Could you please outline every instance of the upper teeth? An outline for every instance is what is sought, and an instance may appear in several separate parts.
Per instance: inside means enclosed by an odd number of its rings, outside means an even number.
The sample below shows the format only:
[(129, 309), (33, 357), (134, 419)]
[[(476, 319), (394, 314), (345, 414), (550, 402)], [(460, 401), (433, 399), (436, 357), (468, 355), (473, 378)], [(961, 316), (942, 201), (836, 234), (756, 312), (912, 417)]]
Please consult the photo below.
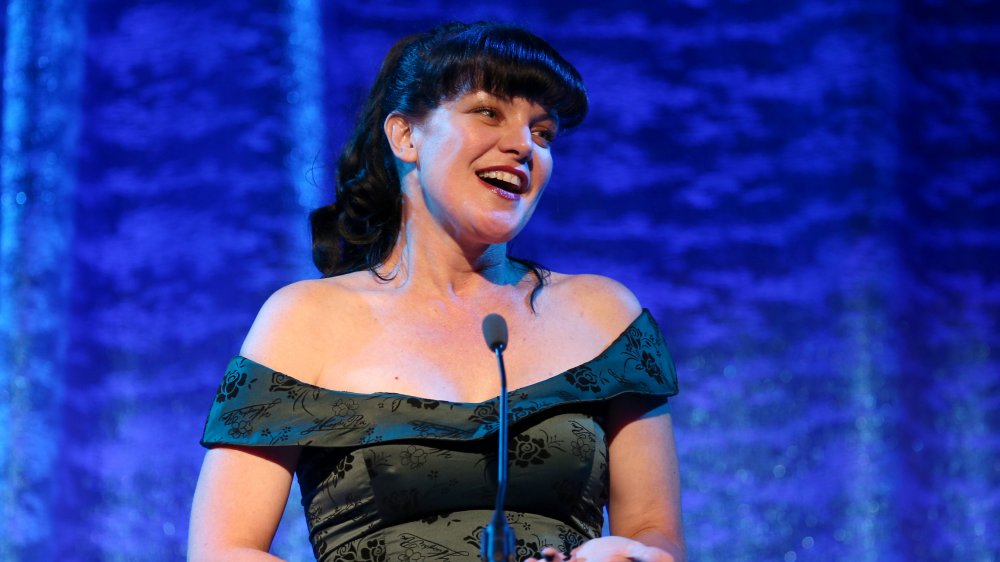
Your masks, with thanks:
[(485, 179), (488, 178), (497, 179), (516, 186), (521, 187), (521, 180), (519, 176), (505, 171), (486, 171), (478, 174), (478, 176)]

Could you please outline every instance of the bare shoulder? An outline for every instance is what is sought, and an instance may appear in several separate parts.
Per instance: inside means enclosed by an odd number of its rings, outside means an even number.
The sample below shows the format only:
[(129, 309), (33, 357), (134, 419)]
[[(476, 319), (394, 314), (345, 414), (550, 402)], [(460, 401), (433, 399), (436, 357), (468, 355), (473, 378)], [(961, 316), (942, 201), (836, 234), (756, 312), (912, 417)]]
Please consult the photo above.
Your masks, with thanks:
[(642, 306), (634, 293), (623, 284), (607, 276), (592, 274), (563, 274), (552, 272), (551, 277), (552, 301), (563, 311), (574, 316), (574, 320), (602, 333), (609, 338), (617, 337), (642, 312)]
[(335, 322), (337, 317), (346, 318), (357, 301), (356, 292), (348, 282), (334, 278), (300, 281), (283, 287), (271, 295), (262, 306), (241, 348), (241, 355), (268, 367), (291, 375), (306, 382), (314, 382), (323, 368), (327, 344), (336, 337), (337, 330), (347, 329), (344, 322)]

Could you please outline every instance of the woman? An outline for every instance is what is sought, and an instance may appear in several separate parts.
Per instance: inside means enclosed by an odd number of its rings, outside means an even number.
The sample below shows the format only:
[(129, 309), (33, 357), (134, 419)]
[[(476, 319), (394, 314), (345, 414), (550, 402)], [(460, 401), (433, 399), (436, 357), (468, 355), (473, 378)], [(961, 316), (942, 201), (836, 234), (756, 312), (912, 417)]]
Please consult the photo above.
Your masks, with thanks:
[[(319, 560), (477, 560), (479, 535), (492, 513), (496, 464), (497, 367), (478, 330), (484, 316), (495, 311), (506, 318), (512, 336), (505, 354), (513, 420), (507, 513), (517, 537), (518, 559), (682, 561), (677, 463), (666, 397), (677, 392), (674, 369), (655, 323), (625, 287), (602, 276), (557, 274), (506, 255), (506, 244), (526, 225), (552, 173), (551, 145), (557, 134), (578, 124), (587, 110), (586, 95), (577, 71), (540, 38), (520, 29), (488, 23), (450, 24), (399, 41), (385, 59), (357, 128), (340, 158), (336, 204), (313, 212), (314, 258), (325, 277), (284, 287), (267, 300), (221, 384), (202, 439), (207, 451), (193, 505), (189, 551), (190, 560), (275, 560), (267, 553), (286, 500), (293, 472), (298, 475), (315, 554)], [(612, 536), (599, 537), (604, 502), (608, 501)]]

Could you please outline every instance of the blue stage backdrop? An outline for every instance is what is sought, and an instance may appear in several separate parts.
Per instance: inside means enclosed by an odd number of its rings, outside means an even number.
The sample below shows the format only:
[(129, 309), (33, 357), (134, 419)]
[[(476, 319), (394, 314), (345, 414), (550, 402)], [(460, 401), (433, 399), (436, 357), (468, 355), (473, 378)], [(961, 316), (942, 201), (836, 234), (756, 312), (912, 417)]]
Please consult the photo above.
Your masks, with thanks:
[[(544, 201), (514, 250), (560, 271), (604, 273), (625, 282), (658, 317), (678, 362), (682, 393), (673, 402), (682, 469), (685, 528), (692, 561), (998, 561), (1000, 542), (1000, 5), (994, 2), (620, 0), (615, 2), (511, 1), (268, 2), (8, 0), (3, 5), (2, 188), (0, 192), (0, 561), (181, 560), (185, 553), (188, 511), (203, 452), (197, 442), (219, 379), (265, 297), (291, 280), (310, 276), (306, 213), (332, 196), (332, 162), (382, 57), (394, 39), (450, 19), (493, 19), (523, 24), (546, 38), (578, 66), (589, 86), (594, 110), (582, 127), (555, 144), (556, 171)], [(298, 498), (292, 497), (273, 549), (290, 560), (311, 559)]]

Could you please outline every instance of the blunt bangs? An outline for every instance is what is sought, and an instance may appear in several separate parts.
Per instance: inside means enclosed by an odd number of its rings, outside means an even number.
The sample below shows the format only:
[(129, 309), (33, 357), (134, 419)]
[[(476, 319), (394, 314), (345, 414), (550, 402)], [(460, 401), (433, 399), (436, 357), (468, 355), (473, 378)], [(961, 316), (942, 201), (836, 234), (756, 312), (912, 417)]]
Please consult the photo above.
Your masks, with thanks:
[(582, 121), (588, 111), (588, 99), (582, 79), (577, 70), (546, 42), (528, 31), (512, 26), (480, 22), (469, 26), (446, 38), (423, 54), (425, 74), (420, 79), (425, 100), (436, 100), (436, 104), (443, 100), (456, 98), (466, 93), (481, 90), (502, 99), (520, 97), (539, 104), (556, 117), (560, 130), (571, 129)]

